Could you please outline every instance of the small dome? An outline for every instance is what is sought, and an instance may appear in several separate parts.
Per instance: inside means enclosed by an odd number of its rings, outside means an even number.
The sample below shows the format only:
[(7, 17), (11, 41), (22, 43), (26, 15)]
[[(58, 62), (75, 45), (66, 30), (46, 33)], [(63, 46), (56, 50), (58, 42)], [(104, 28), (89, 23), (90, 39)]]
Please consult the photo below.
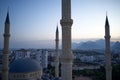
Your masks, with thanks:
[(37, 71), (41, 70), (41, 66), (40, 65), (38, 61), (37, 63), (37, 61), (30, 58), (26, 58), (22, 59), (18, 59), (14, 61), (12, 61), (14, 62), (10, 64), (10, 70), (9, 68), (10, 71), (8, 72), (13, 73), (25, 73)]

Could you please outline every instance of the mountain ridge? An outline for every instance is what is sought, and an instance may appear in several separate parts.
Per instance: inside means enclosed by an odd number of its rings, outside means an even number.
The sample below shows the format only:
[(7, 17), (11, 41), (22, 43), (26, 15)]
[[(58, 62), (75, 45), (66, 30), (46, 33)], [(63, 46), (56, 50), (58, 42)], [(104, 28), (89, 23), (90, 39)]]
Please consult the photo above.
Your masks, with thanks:
[[(103, 39), (97, 39), (99, 40), (91, 41), (91, 40), (83, 42), (77, 43), (73, 43), (72, 45), (72, 49), (86, 50), (104, 50), (105, 48), (105, 40)], [(120, 42), (119, 41), (115, 42), (111, 41), (110, 44), (111, 46), (111, 50), (113, 51), (117, 51), (115, 50), (120, 51)]]

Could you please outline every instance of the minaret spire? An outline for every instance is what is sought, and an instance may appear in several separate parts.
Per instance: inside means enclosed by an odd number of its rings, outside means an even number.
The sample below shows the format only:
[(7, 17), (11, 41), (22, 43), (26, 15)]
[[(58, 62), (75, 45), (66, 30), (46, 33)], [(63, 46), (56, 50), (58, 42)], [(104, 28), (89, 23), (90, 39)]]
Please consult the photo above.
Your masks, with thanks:
[(9, 44), (10, 30), (10, 23), (9, 16), (9, 12), (7, 12), (6, 21), (5, 19), (5, 23), (4, 36), (3, 34), (4, 38), (4, 42), (3, 55), (3, 62), (2, 75), (2, 80), (8, 80), (9, 66), (8, 68), (9, 62)]
[(9, 15), (9, 10), (8, 10), (5, 23), (6, 23), (10, 24)]
[(73, 56), (71, 48), (71, 27), (73, 23), (73, 20), (71, 18), (71, 0), (62, 0), (62, 20), (61, 18), (60, 23), (62, 27), (62, 48), (61, 63), (61, 74), (62, 80), (72, 80), (72, 66)]
[(111, 61), (111, 57), (110, 44), (110, 36), (111, 38), (110, 34), (109, 23), (107, 15), (106, 15), (105, 28), (105, 49), (106, 63), (106, 80), (112, 80), (112, 70)]
[(56, 33), (59, 33), (58, 27), (58, 23), (57, 25), (56, 29)]
[(59, 76), (59, 33), (58, 26), (57, 24), (56, 31), (56, 40), (55, 38), (56, 45), (56, 49), (55, 62), (55, 77), (58, 78)]
[(109, 27), (109, 23), (108, 18), (106, 13), (106, 18), (105, 27)]

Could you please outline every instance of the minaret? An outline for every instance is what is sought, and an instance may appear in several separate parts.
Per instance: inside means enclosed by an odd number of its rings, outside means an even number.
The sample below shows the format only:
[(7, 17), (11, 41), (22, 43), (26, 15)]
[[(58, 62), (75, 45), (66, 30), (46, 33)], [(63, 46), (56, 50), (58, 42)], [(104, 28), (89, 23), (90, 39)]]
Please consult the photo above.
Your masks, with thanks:
[(59, 75), (59, 34), (58, 27), (57, 25), (56, 34), (56, 40), (55, 38), (56, 46), (56, 50), (55, 63), (55, 77), (57, 77), (58, 79)]
[(8, 80), (9, 66), (8, 68), (9, 62), (9, 44), (10, 30), (10, 23), (9, 16), (9, 12), (7, 12), (6, 20), (5, 23), (4, 36), (4, 42), (3, 55), (3, 63), (2, 76), (2, 80)]
[(62, 28), (62, 53), (60, 61), (61, 59), (61, 74), (62, 80), (72, 80), (72, 66), (73, 56), (71, 48), (71, 27), (73, 23), (73, 20), (71, 18), (71, 0), (62, 0), (62, 19), (60, 21)]
[(106, 80), (112, 80), (112, 69), (111, 62), (111, 58), (110, 45), (110, 36), (111, 38), (110, 34), (109, 25), (107, 14), (106, 16), (105, 29), (105, 49), (106, 63)]

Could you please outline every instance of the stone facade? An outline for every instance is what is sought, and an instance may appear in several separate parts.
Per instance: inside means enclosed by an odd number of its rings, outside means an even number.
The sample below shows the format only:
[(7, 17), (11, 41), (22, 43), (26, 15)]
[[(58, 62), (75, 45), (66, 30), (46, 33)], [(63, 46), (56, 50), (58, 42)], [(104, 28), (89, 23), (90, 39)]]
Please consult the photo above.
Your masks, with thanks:
[(56, 45), (56, 49), (55, 52), (56, 50), (55, 59), (55, 77), (59, 77), (59, 34), (58, 27), (57, 25), (56, 34), (56, 40), (55, 38)]
[(111, 61), (111, 57), (110, 44), (110, 36), (111, 38), (110, 33), (109, 26), (108, 17), (106, 16), (105, 30), (105, 49), (106, 63), (106, 80), (112, 80), (112, 70)]
[(61, 63), (61, 74), (62, 80), (72, 80), (72, 68), (73, 56), (71, 48), (71, 27), (73, 23), (73, 20), (71, 18), (71, 0), (62, 0), (62, 20), (61, 18), (60, 23), (62, 27), (62, 48)]
[(10, 26), (9, 13), (7, 13), (7, 15), (5, 23), (4, 37), (4, 42), (3, 55), (3, 63), (2, 76), (2, 80), (8, 80), (8, 76), (9, 66), (8, 68), (9, 62), (9, 44), (10, 30)]
[(9, 80), (38, 80), (36, 79), (40, 80), (42, 74), (41, 71), (34, 71), (36, 72), (23, 73), (11, 73), (9, 76)]

